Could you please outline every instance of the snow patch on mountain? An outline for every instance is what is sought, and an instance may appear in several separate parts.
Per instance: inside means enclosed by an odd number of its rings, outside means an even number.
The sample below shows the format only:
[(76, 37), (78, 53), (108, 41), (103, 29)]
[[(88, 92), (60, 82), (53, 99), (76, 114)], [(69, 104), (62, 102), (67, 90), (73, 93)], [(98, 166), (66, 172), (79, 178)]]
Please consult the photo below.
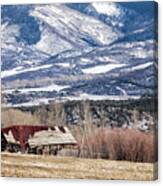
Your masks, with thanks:
[(142, 64), (138, 65), (129, 67), (131, 68), (125, 69), (126, 72), (126, 70), (132, 72), (130, 71), (134, 71), (141, 70), (147, 68), (151, 66), (153, 66), (153, 62), (150, 62)]
[(29, 72), (37, 71), (40, 70), (49, 68), (53, 66), (53, 64), (46, 64), (48, 65), (36, 66), (29, 68), (23, 69), (23, 67), (19, 66), (21, 67), (17, 67), (13, 69), (4, 71), (1, 72), (1, 77), (2, 79), (8, 77), (13, 76), (24, 73)]
[(5, 24), (1, 24), (1, 49), (8, 49), (15, 50), (15, 46), (14, 44), (16, 41), (16, 37), (20, 36), (19, 35), (19, 26), (15, 24), (11, 25), (7, 24), (9, 23), (3, 23)]
[(66, 68), (70, 68), (71, 67), (70, 63), (58, 63), (55, 65), (60, 66)]
[(116, 68), (122, 67), (126, 65), (127, 64), (110, 64), (112, 63), (105, 65), (98, 65), (94, 67), (82, 69), (82, 71), (86, 74), (96, 74), (105, 73), (110, 71)]
[(103, 2), (94, 2), (90, 4), (95, 8), (95, 9), (98, 13), (107, 14), (105, 15), (112, 16), (119, 16), (121, 13), (120, 9), (118, 9), (116, 3), (108, 2), (107, 3)]
[(22, 71), (19, 70), (22, 70), (23, 67), (21, 66), (14, 68), (10, 70), (6, 70), (1, 72), (1, 78), (9, 77), (17, 74)]
[[(61, 85), (53, 84), (45, 87), (27, 88), (21, 88), (18, 90), (20, 93), (24, 93), (37, 92), (49, 92), (56, 91), (58, 92), (62, 90), (71, 87), (67, 85)], [(9, 89), (2, 92), (6, 93), (10, 93), (10, 94), (14, 92), (15, 91), (17, 90), (14, 89)]]
[(120, 91), (124, 96), (127, 96), (127, 92), (122, 88), (118, 86), (115, 88)]
[[(35, 9), (31, 11), (31, 15), (36, 17), (39, 21), (43, 23), (51, 29), (51, 32), (56, 36), (60, 38), (73, 46), (77, 46), (81, 47), (81, 46), (85, 45), (88, 40), (92, 40), (92, 42), (94, 42), (98, 44), (108, 44), (114, 41), (118, 38), (121, 33), (117, 30), (118, 31), (113, 30), (112, 28), (98, 20), (94, 18), (81, 13), (77, 11), (71, 9), (63, 5), (58, 4), (52, 5), (54, 6), (49, 5), (39, 6), (35, 7)], [(58, 43), (56, 43), (57, 45), (56, 46), (58, 47)]]
[(66, 100), (92, 100), (96, 101), (99, 100), (97, 101), (102, 100), (118, 100), (116, 101), (123, 100), (134, 99), (138, 99), (141, 97), (139, 96), (132, 96), (124, 95), (118, 96), (120, 95), (116, 96), (118, 95), (96, 95), (84, 93), (82, 94), (81, 94), (75, 97), (76, 96), (70, 96), (64, 97), (61, 99)]
[(41, 39), (34, 45), (32, 46), (35, 47), (37, 49), (42, 51), (50, 55), (55, 55), (62, 52), (66, 50), (69, 50), (73, 48), (72, 44), (66, 41), (60, 37), (54, 32), (53, 28), (46, 26), (47, 27), (43, 26), (40, 25), (41, 33)]

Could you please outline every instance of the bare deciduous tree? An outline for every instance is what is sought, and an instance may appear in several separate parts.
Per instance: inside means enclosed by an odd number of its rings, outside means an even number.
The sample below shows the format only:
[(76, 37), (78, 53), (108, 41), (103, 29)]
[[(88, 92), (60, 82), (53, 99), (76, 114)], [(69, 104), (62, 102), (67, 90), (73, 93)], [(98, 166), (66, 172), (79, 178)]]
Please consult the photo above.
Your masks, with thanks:
[(48, 125), (53, 125), (53, 126), (55, 125), (60, 126), (64, 126), (66, 122), (66, 117), (64, 108), (64, 104), (60, 102), (53, 102), (55, 103), (51, 103), (49, 107), (48, 116), (48, 117), (47, 121)]

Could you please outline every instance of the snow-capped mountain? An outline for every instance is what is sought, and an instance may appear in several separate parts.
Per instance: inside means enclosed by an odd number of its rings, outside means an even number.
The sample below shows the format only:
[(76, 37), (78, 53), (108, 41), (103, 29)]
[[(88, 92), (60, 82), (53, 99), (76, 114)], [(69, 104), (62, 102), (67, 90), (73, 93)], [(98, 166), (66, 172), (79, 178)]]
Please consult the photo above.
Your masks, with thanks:
[(156, 78), (157, 79), (156, 71), (157, 67), (156, 61), (157, 57), (154, 52), (157, 45), (157, 34), (155, 30), (156, 15), (154, 2), (136, 3), (97, 3), (54, 4), (46, 5), (10, 5), (2, 6), (1, 35), (2, 70), (1, 74), (2, 84), (2, 90), (8, 103), (13, 104), (21, 104), (37, 100), (44, 100), (65, 97), (79, 97), (84, 98), (102, 96), (115, 99), (116, 96), (127, 98), (131, 96), (135, 97), (151, 93), (157, 88)]

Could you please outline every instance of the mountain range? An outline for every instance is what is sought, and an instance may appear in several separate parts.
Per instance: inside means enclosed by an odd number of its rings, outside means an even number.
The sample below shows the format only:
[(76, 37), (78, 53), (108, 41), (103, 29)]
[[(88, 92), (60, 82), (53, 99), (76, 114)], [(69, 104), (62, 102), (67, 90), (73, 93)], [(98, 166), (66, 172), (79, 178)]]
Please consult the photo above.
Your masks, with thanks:
[(136, 99), (146, 94), (151, 95), (157, 90), (157, 56), (156, 52), (157, 46), (157, 11), (155, 2), (150, 1), (148, 2), (135, 2), (130, 3), (124, 2), (115, 3), (107, 2), (82, 3), (31, 5), (3, 5), (1, 8), (1, 69), (2, 91), (7, 105), (13, 106), (30, 105), (43, 103), (47, 103), (51, 100), (56, 99), (127, 99), (131, 98)]

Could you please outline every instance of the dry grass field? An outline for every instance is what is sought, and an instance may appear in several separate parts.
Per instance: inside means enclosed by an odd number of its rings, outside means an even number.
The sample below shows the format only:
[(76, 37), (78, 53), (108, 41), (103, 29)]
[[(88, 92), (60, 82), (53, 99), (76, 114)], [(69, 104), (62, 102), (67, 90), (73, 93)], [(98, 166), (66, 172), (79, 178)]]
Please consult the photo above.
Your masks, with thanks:
[(154, 169), (153, 164), (149, 163), (136, 163), (124, 161), (114, 161), (98, 159), (89, 159), (69, 157), (59, 157), (40, 155), (29, 155), (25, 154), (23, 155), (19, 154), (3, 153), (1, 155), (1, 173), (3, 177), (22, 177), (43, 178), (41, 177), (48, 178), (63, 178), (86, 179), (114, 179), (137, 180), (154, 180)]

